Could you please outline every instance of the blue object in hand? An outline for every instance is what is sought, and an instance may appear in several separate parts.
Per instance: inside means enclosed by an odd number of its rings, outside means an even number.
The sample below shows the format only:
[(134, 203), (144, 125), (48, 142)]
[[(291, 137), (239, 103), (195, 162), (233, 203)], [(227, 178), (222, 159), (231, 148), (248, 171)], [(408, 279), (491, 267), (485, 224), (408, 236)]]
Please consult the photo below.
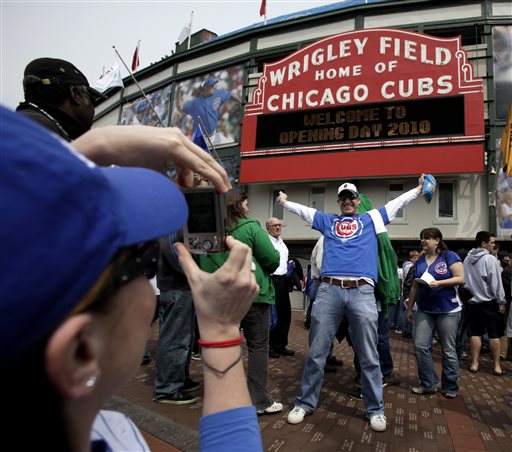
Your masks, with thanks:
[(436, 189), (437, 183), (435, 179), (431, 174), (427, 174), (424, 179), (424, 180), (422, 188), (422, 194), (427, 203), (430, 203), (432, 199), (434, 193)]

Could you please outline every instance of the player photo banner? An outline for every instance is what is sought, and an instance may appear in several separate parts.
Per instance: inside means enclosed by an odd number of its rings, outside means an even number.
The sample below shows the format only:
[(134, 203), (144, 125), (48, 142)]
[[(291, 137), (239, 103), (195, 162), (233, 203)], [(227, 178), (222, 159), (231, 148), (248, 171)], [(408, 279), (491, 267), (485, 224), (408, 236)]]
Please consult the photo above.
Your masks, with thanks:
[(181, 81), (176, 84), (172, 105), (171, 125), (178, 127), (193, 141), (208, 152), (209, 141), (216, 147), (236, 143), (240, 138), (240, 125), (242, 117), (241, 103), (243, 84), (243, 68), (240, 64), (235, 66)]
[(124, 125), (138, 125), (161, 126), (160, 122), (156, 116), (155, 111), (162, 123), (167, 127), (169, 119), (169, 105), (170, 101), (171, 85), (170, 85), (147, 94), (147, 98), (154, 108), (153, 110), (146, 99), (142, 95), (133, 101), (123, 104), (121, 114), (121, 118), (119, 124)]

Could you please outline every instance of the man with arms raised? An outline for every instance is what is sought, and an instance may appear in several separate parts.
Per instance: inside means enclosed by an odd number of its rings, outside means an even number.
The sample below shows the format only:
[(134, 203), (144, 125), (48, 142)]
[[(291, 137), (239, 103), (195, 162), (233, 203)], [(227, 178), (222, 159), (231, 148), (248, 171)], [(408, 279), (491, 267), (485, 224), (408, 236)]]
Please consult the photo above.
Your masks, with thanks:
[(304, 369), (301, 386), (302, 392), (288, 416), (288, 423), (295, 424), (302, 422), (305, 416), (312, 413), (318, 403), (326, 360), (337, 329), (344, 314), (348, 318), (353, 345), (361, 367), (362, 392), (366, 415), (369, 419), (371, 428), (376, 431), (384, 431), (386, 427), (382, 389), (382, 377), (377, 349), (377, 325), (378, 315), (374, 289), (378, 276), (378, 247), (377, 236), (396, 215), (397, 211), (419, 196), (425, 175), (421, 175), (418, 186), (389, 202), (382, 208), (372, 210), (362, 215), (358, 215), (358, 207), (361, 200), (356, 186), (350, 183), (343, 183), (338, 189), (338, 203), (341, 215), (325, 213), (287, 200), (287, 194), (280, 192), (278, 202), (291, 212), (295, 213), (324, 235), (324, 251), (320, 277), (321, 282), (311, 316), (310, 346)]

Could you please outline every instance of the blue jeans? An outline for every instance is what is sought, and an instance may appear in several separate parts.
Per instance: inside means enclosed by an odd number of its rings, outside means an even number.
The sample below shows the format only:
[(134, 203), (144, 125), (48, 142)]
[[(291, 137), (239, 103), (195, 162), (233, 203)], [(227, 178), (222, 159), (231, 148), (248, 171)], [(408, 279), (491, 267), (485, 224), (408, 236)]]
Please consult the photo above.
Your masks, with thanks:
[(462, 359), (463, 354), (466, 350), (468, 341), (469, 323), (469, 318), (468, 314), (467, 305), (463, 305), (462, 308), (460, 320), (458, 326), (456, 344), (457, 355), (460, 361), (461, 357)]
[(154, 399), (162, 398), (183, 387), (187, 377), (194, 340), (194, 310), (191, 291), (188, 287), (183, 289), (161, 292), (159, 299), (159, 321), (160, 325), (156, 356), (156, 366), (154, 392)]
[(460, 317), (460, 312), (450, 313), (442, 313), (438, 314), (428, 313), (418, 310), (415, 315), (414, 324), (414, 343), (420, 383), (420, 386), (427, 390), (436, 390), (439, 380), (438, 376), (435, 369), (432, 353), (432, 343), (434, 331), (437, 330), (442, 351), (442, 366), (441, 389), (442, 393), (451, 392), (458, 393), (459, 389), (458, 378), (459, 380), (459, 362), (456, 350), (456, 341), (458, 325)]
[(400, 300), (399, 313), (399, 329), (404, 333), (412, 333), (412, 325), (411, 323), (407, 321), (407, 308), (404, 302), (404, 300), (402, 296)]
[(315, 302), (312, 309), (312, 318), (309, 339), (309, 349), (302, 378), (301, 389), (301, 394), (296, 400), (295, 406), (303, 408), (307, 412), (312, 412), (317, 406), (323, 380), (325, 364), (336, 332), (344, 315), (347, 317), (350, 325), (349, 330), (355, 352), (361, 367), (361, 372), (363, 399), (367, 416), (385, 413), (382, 392), (382, 377), (377, 350), (377, 322), (378, 316), (373, 285), (364, 285), (354, 288), (343, 288), (322, 282), (319, 288)]
[[(387, 379), (392, 375), (393, 369), (393, 360), (390, 352), (389, 337), (389, 331), (388, 320), (382, 312), (378, 312), (378, 339), (377, 348), (380, 366), (383, 379)], [(354, 354), (354, 365), (358, 376), (360, 377), (361, 371), (359, 363), (356, 354)], [(353, 344), (351, 344), (352, 348)]]
[(399, 308), (400, 300), (395, 304), (390, 304), (388, 310), (388, 327), (392, 329), (396, 329), (399, 328)]

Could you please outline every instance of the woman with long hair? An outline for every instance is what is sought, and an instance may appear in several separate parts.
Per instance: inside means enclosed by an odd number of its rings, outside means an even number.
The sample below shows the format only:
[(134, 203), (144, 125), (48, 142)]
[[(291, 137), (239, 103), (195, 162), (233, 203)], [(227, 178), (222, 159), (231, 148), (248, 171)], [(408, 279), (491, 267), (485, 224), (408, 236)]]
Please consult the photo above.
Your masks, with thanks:
[(444, 242), (441, 231), (437, 228), (426, 228), (420, 232), (421, 246), (425, 254), (418, 259), (413, 268), (415, 278), (410, 291), (407, 318), (411, 323), (413, 319), (413, 306), (417, 302), (418, 308), (414, 318), (414, 344), (417, 362), (420, 384), (410, 389), (415, 394), (432, 394), (436, 392), (439, 384), (439, 378), (435, 370), (432, 352), (433, 333), (437, 330), (442, 351), (442, 362), (441, 393), (448, 398), (454, 398), (458, 396), (459, 388), (459, 363), (456, 350), (456, 343), (457, 331), (462, 306), (457, 293), (456, 287), (464, 283), (464, 269), (460, 258), (456, 253), (449, 250)]
[[(227, 227), (230, 235), (249, 246), (252, 250), (255, 267), (255, 275), (260, 291), (246, 316), (242, 319), (241, 324), (248, 348), (248, 364), (247, 381), (252, 402), (259, 414), (270, 414), (280, 412), (283, 408), (282, 404), (273, 400), (267, 390), (269, 347), (269, 335), (270, 307), (275, 301), (274, 287), (270, 275), (279, 265), (280, 255), (271, 242), (266, 231), (262, 227), (258, 221), (247, 217), (249, 210), (246, 192), (230, 192), (227, 203)], [(202, 270), (209, 272), (214, 272), (221, 266), (229, 256), (228, 252), (199, 256), (199, 263)]]

